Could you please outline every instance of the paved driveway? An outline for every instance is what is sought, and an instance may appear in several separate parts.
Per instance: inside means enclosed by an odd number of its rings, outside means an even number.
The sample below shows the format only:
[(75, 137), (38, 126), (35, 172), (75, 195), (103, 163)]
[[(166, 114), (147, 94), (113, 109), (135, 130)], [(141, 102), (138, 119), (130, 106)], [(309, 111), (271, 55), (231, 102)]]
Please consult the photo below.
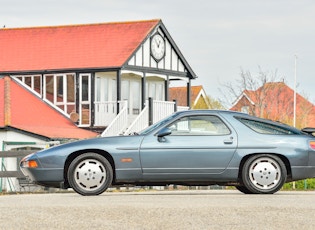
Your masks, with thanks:
[(80, 196), (74, 193), (35, 194), (9, 195), (0, 196), (0, 229), (122, 229), (269, 229), (315, 229), (315, 192), (279, 192), (273, 195), (245, 195), (233, 190), (217, 190), (195, 191), (170, 191), (148, 192), (107, 192), (99, 196), (89, 197)]

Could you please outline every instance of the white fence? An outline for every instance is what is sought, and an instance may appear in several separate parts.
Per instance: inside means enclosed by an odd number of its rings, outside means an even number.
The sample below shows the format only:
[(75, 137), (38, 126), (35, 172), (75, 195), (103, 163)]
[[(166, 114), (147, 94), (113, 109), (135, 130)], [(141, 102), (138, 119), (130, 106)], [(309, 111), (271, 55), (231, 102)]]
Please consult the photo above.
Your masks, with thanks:
[(122, 135), (124, 132), (128, 127), (128, 114), (127, 101), (124, 101), (123, 106), (119, 113), (112, 121), (102, 134), (101, 136), (109, 136)]
[(175, 102), (165, 101), (153, 101), (153, 123), (155, 123), (160, 120), (174, 113), (175, 109)]
[[(117, 115), (117, 102), (115, 101), (108, 101), (104, 102), (95, 102), (95, 115), (94, 126), (109, 126), (113, 120), (114, 120)], [(120, 108), (119, 111), (121, 111), (124, 105), (124, 103), (123, 101), (119, 101), (118, 103)]]
[[(141, 131), (142, 130), (149, 126), (150, 112), (149, 103), (147, 100), (145, 107), (140, 113), (133, 121), (129, 121), (128, 109), (128, 105), (127, 100), (123, 102), (119, 102), (120, 110), (119, 114), (117, 116), (117, 108), (116, 110), (117, 103), (111, 102), (95, 103), (96, 107), (95, 120), (95, 126), (106, 126), (107, 123), (108, 126), (101, 136), (129, 135), (129, 134)], [(175, 102), (163, 101), (157, 101), (153, 100), (152, 103), (152, 111), (153, 111), (151, 119), (152, 123), (155, 123), (164, 118), (174, 113), (175, 109)], [(177, 107), (177, 110), (180, 111), (189, 109), (189, 107)], [(97, 114), (102, 113), (104, 114)]]
[(127, 135), (134, 133), (136, 133), (144, 129), (148, 126), (149, 122), (149, 108), (147, 104), (137, 117), (131, 124), (124, 134)]

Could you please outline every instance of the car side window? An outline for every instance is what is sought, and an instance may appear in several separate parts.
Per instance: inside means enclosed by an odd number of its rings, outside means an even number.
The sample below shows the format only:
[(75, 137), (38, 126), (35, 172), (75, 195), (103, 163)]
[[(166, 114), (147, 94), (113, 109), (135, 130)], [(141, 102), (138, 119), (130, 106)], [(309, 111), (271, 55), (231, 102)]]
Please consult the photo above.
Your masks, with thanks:
[(230, 134), (230, 130), (229, 129), (219, 117), (211, 115), (206, 115), (208, 116), (202, 115), (204, 116), (201, 115), (197, 116), (190, 116), (181, 118), (170, 125), (167, 127), (172, 131), (171, 135), (175, 136), (176, 135), (185, 135), (189, 136), (194, 135), (192, 136), (205, 135), (225, 135)]
[(271, 124), (258, 121), (254, 120), (247, 119), (243, 118), (237, 118), (238, 120), (251, 129), (258, 133), (262, 134), (266, 134), (281, 135), (285, 134), (289, 135), (290, 134), (294, 134), (293, 132), (289, 130), (284, 128), (285, 127), (278, 126)]

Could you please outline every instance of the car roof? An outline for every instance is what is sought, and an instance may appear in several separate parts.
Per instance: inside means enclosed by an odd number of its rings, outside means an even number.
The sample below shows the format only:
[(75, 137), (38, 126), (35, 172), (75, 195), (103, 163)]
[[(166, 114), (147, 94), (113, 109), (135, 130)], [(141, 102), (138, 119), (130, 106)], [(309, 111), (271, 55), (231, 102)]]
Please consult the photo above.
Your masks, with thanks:
[(254, 120), (282, 127), (292, 130), (294, 132), (302, 133), (300, 130), (291, 126), (277, 121), (273, 121), (268, 119), (256, 117), (257, 116), (250, 115), (246, 113), (236, 111), (224, 110), (214, 110), (210, 109), (212, 110), (187, 110), (178, 112), (177, 111), (178, 115), (199, 114), (221, 114), (230, 115), (236, 117), (242, 117), (242, 118)]
[(224, 113), (238, 115), (248, 116), (252, 117), (252, 116), (245, 113), (240, 112), (236, 111), (224, 110), (208, 109), (210, 110), (203, 109), (199, 109), (201, 110), (189, 110), (179, 111), (175, 113), (182, 114), (197, 114), (214, 113)]

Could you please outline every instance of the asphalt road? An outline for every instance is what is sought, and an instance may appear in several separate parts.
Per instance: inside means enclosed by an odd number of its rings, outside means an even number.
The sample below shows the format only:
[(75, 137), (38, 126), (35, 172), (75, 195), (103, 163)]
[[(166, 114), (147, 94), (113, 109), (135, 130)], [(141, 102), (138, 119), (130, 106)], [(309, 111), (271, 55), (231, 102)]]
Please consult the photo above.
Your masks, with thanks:
[(233, 190), (197, 190), (189, 191), (180, 191), (136, 192), (106, 192), (101, 195), (92, 197), (86, 197), (71, 193), (25, 194), (0, 196), (0, 229), (116, 229), (239, 229), (315, 229), (315, 192), (279, 192), (273, 195), (245, 195)]

